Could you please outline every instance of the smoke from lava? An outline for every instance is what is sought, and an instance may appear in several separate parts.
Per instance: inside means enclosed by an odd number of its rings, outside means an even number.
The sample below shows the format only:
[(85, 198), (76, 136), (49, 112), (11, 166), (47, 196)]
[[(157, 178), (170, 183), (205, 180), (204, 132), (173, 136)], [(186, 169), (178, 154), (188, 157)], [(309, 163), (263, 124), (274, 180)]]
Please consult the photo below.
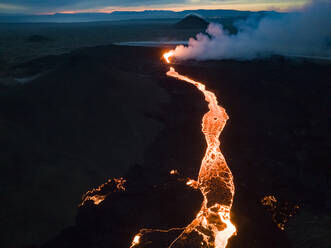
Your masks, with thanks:
[(194, 38), (190, 38), (188, 47), (181, 45), (176, 47), (173, 56), (179, 59), (195, 59), (199, 60), (216, 59), (235, 59), (246, 60), (273, 55), (290, 55), (327, 57), (331, 57), (331, 2), (327, 0), (315, 0), (306, 5), (302, 9), (285, 14), (272, 14), (262, 18), (252, 17), (235, 24), (238, 30), (238, 34), (230, 34), (219, 24), (211, 23), (208, 27), (205, 34), (200, 33)]

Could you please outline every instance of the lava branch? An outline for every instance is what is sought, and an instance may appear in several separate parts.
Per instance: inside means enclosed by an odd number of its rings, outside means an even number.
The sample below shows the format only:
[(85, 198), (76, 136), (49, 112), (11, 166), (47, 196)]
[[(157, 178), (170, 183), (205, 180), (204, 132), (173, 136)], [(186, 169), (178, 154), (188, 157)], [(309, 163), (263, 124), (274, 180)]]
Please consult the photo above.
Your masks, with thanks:
[[(205, 84), (193, 80), (176, 72), (174, 68), (170, 66), (170, 70), (165, 75), (176, 78), (194, 85), (204, 94), (205, 100), (208, 104), (209, 110), (203, 117), (202, 122), (202, 131), (206, 139), (207, 147), (205, 155), (202, 161), (197, 181), (190, 180), (187, 184), (189, 185), (194, 184), (202, 193), (204, 198), (201, 209), (194, 220), (188, 226), (184, 228), (182, 233), (167, 247), (170, 248), (181, 239), (188, 238), (195, 234), (199, 236), (201, 241), (201, 247), (216, 248), (225, 248), (230, 237), (236, 233), (236, 228), (231, 222), (231, 209), (235, 192), (232, 174), (221, 152), (219, 138), (228, 118), (224, 108), (218, 105), (217, 97), (213, 92), (206, 90)], [(148, 230), (148, 232), (159, 231), (161, 230), (142, 229), (134, 238), (132, 242), (131, 248), (138, 247), (141, 237), (144, 233), (143, 230)], [(174, 56), (174, 51), (163, 54), (163, 57), (169, 65), (170, 63), (170, 57)]]
[[(181, 228), (171, 228), (166, 230), (158, 229), (141, 229), (138, 234), (135, 235), (131, 245), (130, 248), (133, 248), (137, 246), (140, 242), (141, 237), (145, 234), (148, 233), (155, 232), (168, 233), (174, 231), (179, 231), (184, 230), (187, 228), (185, 227)], [(170, 248), (172, 244), (169, 246)], [(171, 242), (173, 243), (175, 242)]]

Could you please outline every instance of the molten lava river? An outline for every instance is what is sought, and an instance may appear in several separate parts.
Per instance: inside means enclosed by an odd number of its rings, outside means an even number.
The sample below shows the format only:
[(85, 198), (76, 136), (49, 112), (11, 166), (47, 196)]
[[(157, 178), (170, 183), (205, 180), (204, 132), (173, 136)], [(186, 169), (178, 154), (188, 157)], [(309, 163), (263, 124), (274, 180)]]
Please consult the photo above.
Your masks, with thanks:
[[(202, 131), (205, 137), (207, 143), (207, 147), (205, 155), (202, 161), (197, 181), (189, 180), (187, 184), (198, 189), (202, 192), (204, 198), (201, 209), (194, 220), (187, 226), (183, 228), (176, 228), (165, 230), (142, 229), (132, 240), (131, 248), (143, 247), (141, 240), (144, 234), (151, 232), (167, 232), (175, 230), (182, 230), (181, 234), (169, 244), (168, 248), (175, 247), (177, 243), (182, 239), (189, 239), (193, 234), (200, 236), (200, 245), (193, 247), (225, 248), (230, 237), (236, 233), (236, 227), (232, 224), (230, 219), (232, 203), (233, 203), (234, 189), (233, 176), (220, 150), (220, 144), (219, 137), (228, 119), (225, 109), (218, 105), (217, 99), (214, 93), (207, 90), (204, 84), (193, 80), (176, 72), (174, 68), (170, 67), (167, 76), (176, 78), (182, 81), (192, 84), (204, 94), (206, 102), (208, 102), (209, 111), (203, 116), (202, 123)], [(170, 57), (174, 55), (173, 50), (163, 55), (164, 59), (170, 64)]]

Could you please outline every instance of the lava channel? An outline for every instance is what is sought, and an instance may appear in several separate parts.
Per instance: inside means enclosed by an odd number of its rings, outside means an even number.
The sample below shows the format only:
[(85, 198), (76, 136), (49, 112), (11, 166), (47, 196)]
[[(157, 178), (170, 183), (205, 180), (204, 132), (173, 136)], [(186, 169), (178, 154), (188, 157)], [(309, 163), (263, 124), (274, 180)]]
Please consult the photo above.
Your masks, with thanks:
[[(206, 90), (205, 84), (193, 80), (176, 72), (172, 66), (166, 75), (194, 85), (204, 94), (206, 103), (208, 102), (209, 111), (203, 116), (202, 123), (202, 131), (205, 137), (207, 144), (206, 152), (202, 161), (197, 181), (192, 182), (187, 185), (195, 184), (201, 192), (204, 198), (201, 208), (196, 217), (168, 247), (169, 248), (173, 247), (182, 240), (187, 240), (193, 237), (199, 236), (200, 247), (217, 248), (225, 248), (230, 237), (236, 233), (236, 228), (231, 222), (231, 209), (235, 190), (234, 188), (233, 177), (231, 172), (220, 149), (220, 144), (219, 137), (229, 117), (226, 113), (225, 109), (218, 105), (217, 97), (213, 92)], [(141, 238), (145, 232), (143, 228), (132, 240), (131, 248), (139, 247)], [(170, 64), (170, 57), (174, 55), (173, 50), (163, 55), (164, 59)], [(148, 230), (148, 232), (153, 232), (153, 230)], [(167, 232), (173, 229), (163, 231)], [(161, 230), (154, 230), (157, 232)]]

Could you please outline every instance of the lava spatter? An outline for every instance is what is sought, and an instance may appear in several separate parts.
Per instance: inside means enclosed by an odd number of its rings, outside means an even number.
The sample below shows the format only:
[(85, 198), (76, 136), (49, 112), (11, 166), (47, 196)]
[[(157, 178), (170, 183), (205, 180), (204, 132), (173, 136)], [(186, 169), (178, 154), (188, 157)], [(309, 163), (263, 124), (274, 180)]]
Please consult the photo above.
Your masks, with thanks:
[(105, 183), (99, 186), (98, 187), (88, 191), (82, 196), (82, 201), (79, 205), (79, 207), (81, 207), (88, 201), (92, 201), (95, 205), (99, 205), (101, 202), (105, 200), (109, 193), (110, 192), (117, 192), (124, 191), (126, 190), (125, 186), (126, 180), (123, 178), (113, 178), (115, 179), (110, 179)]
[[(167, 248), (171, 248), (182, 241), (189, 239), (193, 236), (199, 236), (200, 247), (217, 248), (225, 248), (230, 237), (236, 233), (236, 228), (231, 222), (231, 210), (235, 188), (234, 190), (233, 176), (220, 150), (220, 143), (219, 138), (228, 118), (224, 108), (218, 105), (217, 97), (213, 92), (206, 90), (205, 84), (193, 80), (176, 72), (174, 68), (170, 67), (167, 76), (176, 78), (194, 85), (204, 94), (206, 102), (208, 102), (209, 111), (203, 116), (202, 125), (202, 131), (206, 139), (207, 147), (205, 155), (202, 161), (197, 181), (189, 180), (187, 185), (196, 187), (202, 192), (204, 199), (200, 210), (196, 217), (171, 244)], [(142, 229), (134, 238), (131, 245), (132, 248), (139, 247), (141, 238), (144, 233)], [(167, 63), (170, 63), (170, 57), (174, 55), (173, 50), (163, 55)], [(160, 230), (148, 230), (151, 232)]]

